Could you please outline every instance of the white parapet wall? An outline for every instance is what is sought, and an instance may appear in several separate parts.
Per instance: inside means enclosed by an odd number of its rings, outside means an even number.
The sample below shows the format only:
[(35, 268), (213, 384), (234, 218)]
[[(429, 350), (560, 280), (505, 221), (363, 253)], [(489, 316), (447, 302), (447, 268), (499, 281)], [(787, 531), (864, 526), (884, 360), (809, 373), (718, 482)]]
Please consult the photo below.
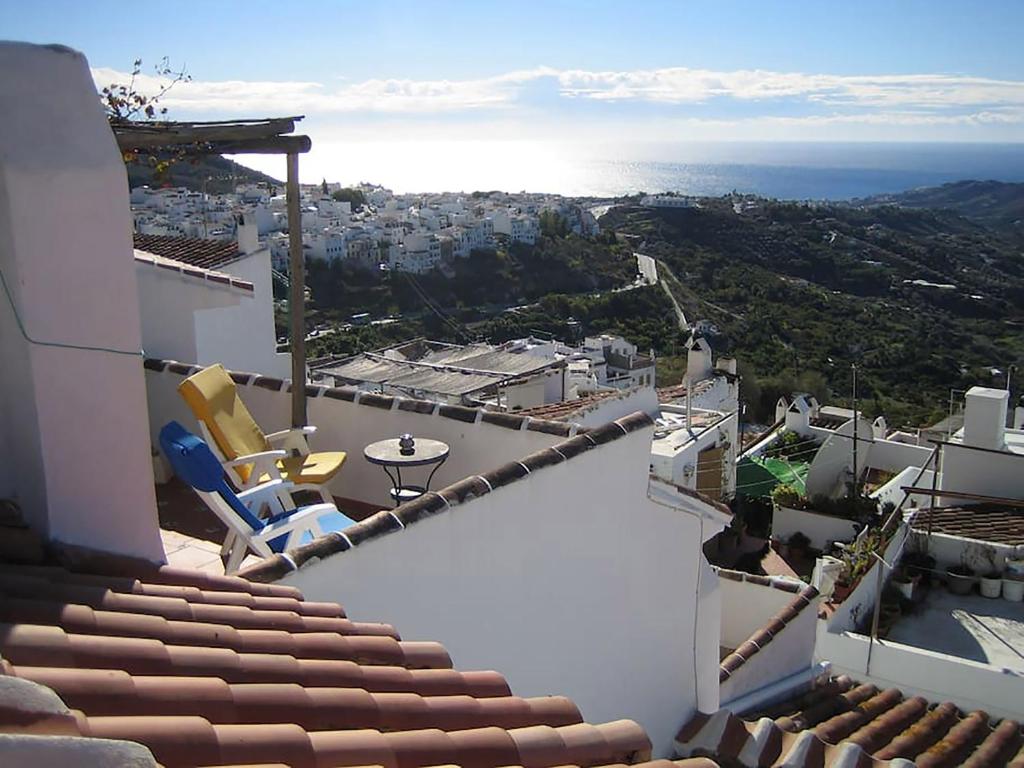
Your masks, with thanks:
[(737, 571), (719, 569), (722, 616), (720, 642), (722, 647), (732, 650), (737, 648), (793, 600), (797, 586), (804, 587), (803, 582), (777, 577), (758, 576)]
[(830, 515), (825, 515), (808, 510), (799, 510), (777, 505), (773, 512), (772, 535), (782, 541), (788, 541), (796, 533), (803, 533), (810, 541), (811, 548), (824, 552), (833, 542), (850, 542), (857, 534), (861, 526), (853, 521)]
[(718, 578), (701, 554), (701, 543), (722, 529), (729, 515), (648, 478), (651, 423), (638, 427), (635, 420), (627, 432), (614, 423), (440, 492), (360, 525), (355, 547), (319, 553), (281, 581), (299, 587), (310, 600), (339, 600), (352, 618), (387, 615), (407, 639), (431, 637), (443, 641), (459, 668), (501, 669), (516, 694), (527, 696), (562, 694), (572, 697), (587, 720), (636, 719), (650, 734), (656, 755), (669, 756), (677, 729), (697, 710), (717, 709)]

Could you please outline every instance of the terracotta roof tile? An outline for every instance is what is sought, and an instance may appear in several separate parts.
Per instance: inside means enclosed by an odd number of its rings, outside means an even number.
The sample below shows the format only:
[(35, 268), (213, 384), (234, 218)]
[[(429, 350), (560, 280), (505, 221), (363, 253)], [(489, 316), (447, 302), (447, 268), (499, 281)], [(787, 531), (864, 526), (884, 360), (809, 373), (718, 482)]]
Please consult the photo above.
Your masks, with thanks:
[(712, 715), (698, 714), (687, 723), (677, 736), (677, 751), (681, 754), (705, 753), (726, 765), (757, 766), (787, 765), (794, 768), (842, 765), (882, 766), (898, 759), (913, 762), (919, 768), (943, 768), (961, 765), (996, 767), (1020, 765), (1024, 758), (1024, 735), (1018, 722), (1007, 719), (993, 727), (984, 712), (961, 713), (951, 702), (933, 706), (921, 697), (906, 697), (896, 688), (880, 690), (874, 685), (860, 685), (846, 676), (821, 680), (812, 690), (742, 719), (724, 709)]
[(913, 520), (912, 526), (917, 530), (923, 531), (928, 530), (931, 521), (931, 532), (995, 543), (1013, 545), (1024, 545), (1024, 509), (985, 503), (976, 505), (938, 508), (918, 511)]
[(187, 266), (185, 262), (143, 251), (135, 250), (135, 263), (186, 275), (202, 280), (237, 289), (249, 293), (254, 292), (254, 286), (252, 282), (236, 278), (229, 274), (210, 269)]
[[(382, 766), (393, 768), (452, 765), (470, 768), (574, 766), (583, 767), (642, 763), (650, 759), (650, 743), (642, 728), (630, 720), (594, 725), (584, 723), (575, 704), (562, 696), (523, 698), (512, 695), (504, 678), (496, 672), (455, 671), (444, 648), (436, 643), (403, 641), (388, 624), (352, 622), (336, 604), (306, 602), (297, 591), (171, 569), (147, 569), (135, 579), (122, 562), (113, 560), (105, 573), (81, 573), (49, 565), (0, 564), (0, 730), (31, 726), (36, 732), (132, 741), (145, 745), (166, 768), (207, 765)], [(705, 767), (708, 761), (655, 761), (647, 768)], [(34, 686), (46, 696), (12, 695), (12, 686)]]
[(239, 259), (241, 255), (236, 240), (219, 240), (171, 236), (134, 234), (134, 247), (139, 250), (194, 266), (206, 269), (214, 269)]
[(514, 415), (561, 421), (569, 421), (580, 412), (610, 398), (623, 395), (622, 391), (617, 390), (612, 392), (598, 392), (584, 395), (575, 399), (533, 407), (516, 411)]

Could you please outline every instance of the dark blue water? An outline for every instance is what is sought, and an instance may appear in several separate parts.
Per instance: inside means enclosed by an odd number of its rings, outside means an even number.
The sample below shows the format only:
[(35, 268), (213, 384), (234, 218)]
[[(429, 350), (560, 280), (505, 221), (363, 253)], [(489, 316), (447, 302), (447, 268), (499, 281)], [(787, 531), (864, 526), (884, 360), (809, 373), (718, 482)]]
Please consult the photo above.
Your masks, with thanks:
[(979, 145), (975, 144), (723, 144), (694, 146), (652, 145), (642, 149), (643, 158), (632, 160), (597, 159), (581, 163), (579, 181), (592, 188), (591, 194), (615, 194), (670, 191), (695, 195), (720, 195), (734, 191), (784, 199), (816, 199), (839, 200), (901, 191), (966, 179), (1024, 182), (1024, 144)]

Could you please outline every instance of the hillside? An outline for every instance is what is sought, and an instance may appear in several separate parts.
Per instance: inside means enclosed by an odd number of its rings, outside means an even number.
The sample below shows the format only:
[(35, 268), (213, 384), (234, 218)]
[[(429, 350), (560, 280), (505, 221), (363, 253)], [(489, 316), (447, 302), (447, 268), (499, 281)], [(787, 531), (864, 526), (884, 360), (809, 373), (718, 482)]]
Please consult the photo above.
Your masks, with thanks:
[(896, 205), (906, 208), (922, 208), (950, 210), (976, 222), (998, 229), (1024, 231), (1024, 183), (1011, 183), (995, 181), (978, 181), (970, 180), (945, 184), (937, 187), (927, 187), (889, 195), (882, 195), (853, 201), (856, 206)]
[(667, 263), (683, 285), (681, 300), (688, 317), (705, 318), (713, 324), (714, 347), (735, 354), (761, 382), (814, 375), (840, 400), (850, 395), (850, 363), (860, 365), (860, 398), (868, 413), (883, 413), (897, 423), (919, 424), (944, 412), (950, 391), (976, 384), (1005, 385), (1002, 374), (992, 376), (991, 369), (1024, 364), (1024, 267), (1019, 242), (949, 211), (797, 205), (761, 199), (749, 214), (737, 215), (728, 199), (704, 200), (702, 208), (681, 210), (617, 208), (601, 223), (644, 238), (643, 251)]
[(452, 274), (361, 273), (312, 261), (307, 276), (314, 304), (313, 323), (339, 323), (358, 311), (378, 317), (401, 313), (401, 322), (331, 335), (314, 345), (315, 353), (345, 353), (420, 334), (459, 342), (474, 337), (499, 341), (540, 331), (567, 339), (602, 331), (620, 333), (660, 355), (659, 381), (671, 385), (682, 375), (682, 346), (687, 336), (677, 328), (672, 306), (659, 287), (622, 291), (635, 274), (634, 250), (656, 257), (675, 276), (668, 283), (690, 322), (698, 321), (718, 352), (739, 357), (750, 419), (771, 419), (777, 396), (804, 389), (836, 403), (849, 400), (851, 363), (858, 363), (860, 404), (870, 415), (883, 414), (895, 425), (923, 425), (944, 415), (951, 390), (978, 384), (1003, 387), (1008, 365), (1024, 366), (1024, 259), (1019, 237), (950, 211), (895, 206), (805, 205), (748, 197), (743, 214), (734, 212), (734, 197), (702, 199), (698, 209), (657, 209), (620, 205), (600, 220), (604, 231), (598, 238), (543, 237), (536, 246), (513, 245), (455, 261)]
[(196, 191), (202, 191), (206, 179), (206, 192), (219, 194), (233, 191), (236, 184), (243, 183), (267, 183), (283, 189), (283, 183), (264, 174), (241, 165), (218, 155), (209, 155), (192, 160), (185, 160), (172, 164), (163, 178), (154, 180), (152, 168), (143, 163), (132, 163), (127, 165), (130, 187), (145, 185), (183, 187)]

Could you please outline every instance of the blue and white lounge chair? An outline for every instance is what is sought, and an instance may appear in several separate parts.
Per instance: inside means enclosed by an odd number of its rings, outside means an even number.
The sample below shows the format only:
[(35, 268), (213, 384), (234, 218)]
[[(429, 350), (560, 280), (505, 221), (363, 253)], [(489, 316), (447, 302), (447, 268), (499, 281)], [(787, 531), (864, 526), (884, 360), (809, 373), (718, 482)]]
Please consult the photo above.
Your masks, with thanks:
[[(266, 557), (298, 544), (305, 533), (315, 537), (324, 534), (319, 518), (331, 515), (329, 530), (341, 530), (355, 523), (339, 512), (333, 504), (322, 503), (295, 508), (291, 499), (292, 485), (277, 478), (236, 494), (227, 481), (221, 463), (203, 440), (188, 431), (177, 422), (171, 421), (160, 432), (160, 443), (176, 474), (191, 486), (228, 529), (222, 554), (226, 556), (225, 571), (230, 574), (237, 570), (249, 549), (261, 556)], [(263, 519), (258, 514), (266, 507), (271, 515)]]

